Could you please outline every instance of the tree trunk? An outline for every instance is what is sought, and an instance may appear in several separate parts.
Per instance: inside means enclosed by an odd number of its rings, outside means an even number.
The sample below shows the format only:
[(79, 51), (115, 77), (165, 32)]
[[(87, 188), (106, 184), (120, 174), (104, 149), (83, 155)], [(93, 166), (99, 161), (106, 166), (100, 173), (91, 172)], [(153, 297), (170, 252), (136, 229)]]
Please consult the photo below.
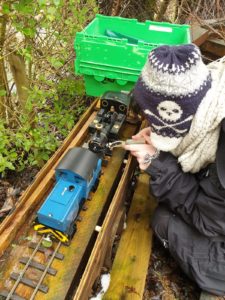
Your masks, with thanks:
[(117, 16), (120, 10), (121, 4), (121, 0), (114, 0), (112, 4), (112, 8), (111, 15), (113, 16)]
[(145, 3), (146, 10), (149, 17), (147, 18), (150, 20), (154, 20), (154, 16), (156, 12), (156, 10), (157, 0), (146, 0)]
[(170, 1), (171, 0), (163, 0), (165, 1), (161, 2), (158, 13), (157, 14), (155, 18), (155, 21), (162, 21), (163, 17), (164, 16), (167, 9), (169, 5)]
[(28, 79), (26, 73), (25, 61), (21, 55), (13, 53), (9, 54), (8, 59), (10, 66), (11, 72), (12, 72), (16, 87), (19, 101), (19, 105), (21, 110), (24, 111), (26, 103), (28, 96), (28, 86), (29, 88)]
[(3, 91), (7, 92), (7, 82), (5, 68), (3, 56), (3, 48), (5, 39), (6, 25), (6, 19), (3, 14), (3, 16), (0, 17), (0, 117), (4, 117), (5, 115), (5, 95), (3, 95)]
[(198, 7), (198, 6), (195, 1), (194, 4), (192, 2), (194, 1), (188, 0), (179, 0), (179, 7), (176, 22), (177, 23), (181, 24), (186, 23), (191, 11), (191, 7), (194, 5), (196, 10)]

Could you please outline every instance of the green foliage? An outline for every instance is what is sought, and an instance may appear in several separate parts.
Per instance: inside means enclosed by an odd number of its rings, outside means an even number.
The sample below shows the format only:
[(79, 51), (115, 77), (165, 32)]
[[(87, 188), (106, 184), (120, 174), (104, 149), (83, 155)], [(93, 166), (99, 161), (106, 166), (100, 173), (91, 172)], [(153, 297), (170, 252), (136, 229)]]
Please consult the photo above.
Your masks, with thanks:
[(1, 121), (0, 123), (0, 141), (1, 139), (0, 148), (0, 172), (4, 171), (5, 169), (9, 169), (14, 170), (15, 168), (13, 164), (17, 157), (17, 155), (16, 151), (13, 151), (10, 146), (11, 140), (9, 134), (9, 133), (5, 128), (3, 123)]
[[(30, 165), (42, 166), (50, 157), (52, 153), (56, 150), (62, 141), (73, 127), (80, 115), (84, 112), (85, 106), (84, 101), (78, 98), (75, 91), (79, 90), (82, 83), (78, 80), (64, 80), (58, 84), (53, 84), (52, 90), (40, 91), (36, 85), (30, 92), (30, 95), (26, 107), (26, 115), (25, 113), (19, 117), (19, 127), (15, 129), (11, 129), (2, 121), (0, 121), (0, 173), (7, 171), (7, 169), (19, 171)], [(32, 122), (30, 119), (30, 115), (33, 110), (35, 111)]]
[[(74, 76), (74, 55), (73, 42), (77, 31), (82, 30), (94, 17), (98, 10), (95, 0), (76, 1), (70, 0), (66, 1), (60, 0), (6, 0), (2, 6), (2, 13), (6, 16), (8, 28), (13, 28), (4, 44), (9, 48), (9, 53), (19, 53), (25, 60), (30, 89), (29, 96), (23, 109), (18, 108), (12, 114), (10, 119), (0, 119), (0, 173), (5, 173), (9, 170), (20, 171), (30, 165), (42, 166), (59, 146), (62, 141), (68, 134), (85, 108), (85, 104), (83, 100), (84, 91), (83, 80)], [(0, 92), (0, 96), (6, 96), (6, 92), (3, 88)], [(7, 96), (15, 96), (15, 93)]]

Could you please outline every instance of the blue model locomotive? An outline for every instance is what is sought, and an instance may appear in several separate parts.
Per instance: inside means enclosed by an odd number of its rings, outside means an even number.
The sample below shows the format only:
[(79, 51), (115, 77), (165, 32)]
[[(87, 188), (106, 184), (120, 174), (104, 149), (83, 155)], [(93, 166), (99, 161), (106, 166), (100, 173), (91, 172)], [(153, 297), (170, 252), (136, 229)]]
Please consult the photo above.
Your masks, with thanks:
[(126, 119), (130, 103), (130, 96), (124, 93), (116, 92), (107, 92), (102, 97), (100, 101), (101, 105), (96, 117), (89, 127), (90, 137), (88, 145), (89, 149), (78, 147), (70, 149), (60, 162), (55, 171), (56, 184), (37, 213), (34, 228), (38, 233), (52, 236), (64, 243), (68, 243), (76, 230), (75, 220), (82, 205), (85, 199), (87, 199), (90, 192), (95, 189), (98, 183), (101, 171), (102, 164), (105, 155), (111, 155), (111, 150), (107, 148), (107, 144), (112, 141), (118, 139), (121, 128)]
[(81, 206), (84, 200), (87, 199), (90, 192), (95, 189), (100, 177), (102, 161), (97, 154), (94, 153), (87, 149), (78, 147), (70, 149), (60, 162), (56, 169), (55, 175), (56, 179), (56, 183), (53, 189), (37, 213), (37, 217), (35, 222), (34, 229), (41, 234), (48, 234), (67, 244), (76, 230), (75, 221)]

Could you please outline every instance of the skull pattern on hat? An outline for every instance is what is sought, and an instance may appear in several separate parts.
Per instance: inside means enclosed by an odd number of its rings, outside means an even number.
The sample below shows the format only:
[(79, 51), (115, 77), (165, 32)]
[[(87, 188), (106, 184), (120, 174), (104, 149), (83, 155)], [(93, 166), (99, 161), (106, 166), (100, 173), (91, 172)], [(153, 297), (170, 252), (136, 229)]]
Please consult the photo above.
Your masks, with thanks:
[(173, 149), (179, 144), (181, 140), (189, 131), (193, 117), (201, 101), (211, 87), (211, 76), (207, 68), (202, 61), (199, 49), (193, 44), (178, 46), (164, 46), (154, 49), (149, 55), (148, 59), (136, 84), (134, 90), (134, 98), (141, 108), (149, 121), (152, 128), (152, 133), (151, 137), (155, 144), (160, 150), (169, 151)]

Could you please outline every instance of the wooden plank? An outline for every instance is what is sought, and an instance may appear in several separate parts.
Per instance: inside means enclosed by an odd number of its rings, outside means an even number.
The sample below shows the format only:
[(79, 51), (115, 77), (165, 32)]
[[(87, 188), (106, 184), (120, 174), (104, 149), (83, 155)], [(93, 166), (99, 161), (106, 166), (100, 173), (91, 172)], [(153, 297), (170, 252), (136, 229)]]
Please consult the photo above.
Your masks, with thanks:
[[(44, 264), (40, 264), (40, 263), (33, 260), (31, 260), (29, 264), (29, 266), (37, 269), (43, 271), (45, 271), (46, 266)], [(55, 276), (57, 272), (58, 271), (52, 268), (48, 268), (47, 273), (48, 271), (48, 274)], [(24, 264), (25, 265), (26, 265), (30, 258), (28, 257), (23, 257), (20, 259), (20, 263)]]
[(201, 48), (202, 50), (213, 54), (219, 57), (223, 57), (225, 54), (225, 42), (221, 39), (210, 39), (208, 40), (202, 44)]
[(199, 25), (198, 25), (195, 24), (191, 26), (191, 33), (192, 39), (192, 43), (196, 44), (197, 46), (201, 46), (207, 39), (209, 36), (209, 30), (204, 28), (203, 28)]
[(126, 196), (126, 192), (132, 176), (135, 164), (134, 160), (130, 157), (127, 163), (125, 170), (115, 194), (104, 221), (101, 230), (99, 234), (87, 265), (80, 282), (79, 286), (73, 299), (76, 300), (86, 300), (90, 295), (92, 287), (96, 278), (99, 274), (102, 267), (108, 246), (110, 242), (111, 237), (116, 233), (115, 223), (118, 225), (123, 213), (121, 207)]
[(1, 225), (0, 230), (0, 238), (1, 242), (0, 247), (0, 257), (12, 241), (25, 221), (32, 221), (29, 216), (39, 203), (40, 205), (46, 194), (50, 192), (54, 182), (54, 170), (59, 161), (65, 154), (69, 149), (73, 147), (81, 144), (86, 136), (88, 131), (88, 126), (92, 121), (97, 113), (94, 112), (94, 103), (83, 116), (83, 117), (66, 140), (62, 146), (50, 160), (47, 164), (39, 173), (36, 179), (32, 185), (27, 190), (21, 198), (13, 213), (6, 218)]
[[(30, 287), (35, 288), (36, 288), (37, 284), (37, 283), (30, 279), (23, 276), (20, 280), (20, 282)], [(38, 288), (41, 292), (46, 293), (48, 292), (48, 287), (45, 285), (41, 284)], [(16, 281), (17, 281), (17, 280), (20, 276), (20, 274), (18, 273), (13, 272), (12, 274), (11, 272), (10, 278)]]
[(123, 233), (121, 238), (111, 273), (111, 279), (109, 289), (103, 297), (103, 300), (116, 300), (120, 299), (133, 300), (142, 299), (151, 251), (152, 243), (152, 231), (150, 227), (150, 219), (156, 205), (156, 203), (153, 197), (149, 195), (149, 176), (146, 174), (141, 174), (139, 178), (137, 187), (132, 202), (127, 221), (127, 228)]
[[(56, 252), (58, 253), (55, 253), (55, 258), (61, 260), (65, 259), (64, 258), (64, 255), (60, 253)], [(32, 249), (35, 249), (36, 248), (38, 243), (30, 242), (32, 243), (29, 243), (28, 247)], [(39, 246), (38, 249), (39, 252), (44, 253), (46, 252), (46, 248), (42, 246)], [(49, 257), (53, 255), (54, 251), (52, 249), (48, 249), (48, 255)]]
[[(27, 299), (18, 296), (14, 294), (9, 298), (12, 300), (25, 300)], [(9, 293), (7, 292), (9, 291), (4, 290), (0, 292), (0, 298), (1, 296), (5, 298), (2, 299), (6, 299)]]

